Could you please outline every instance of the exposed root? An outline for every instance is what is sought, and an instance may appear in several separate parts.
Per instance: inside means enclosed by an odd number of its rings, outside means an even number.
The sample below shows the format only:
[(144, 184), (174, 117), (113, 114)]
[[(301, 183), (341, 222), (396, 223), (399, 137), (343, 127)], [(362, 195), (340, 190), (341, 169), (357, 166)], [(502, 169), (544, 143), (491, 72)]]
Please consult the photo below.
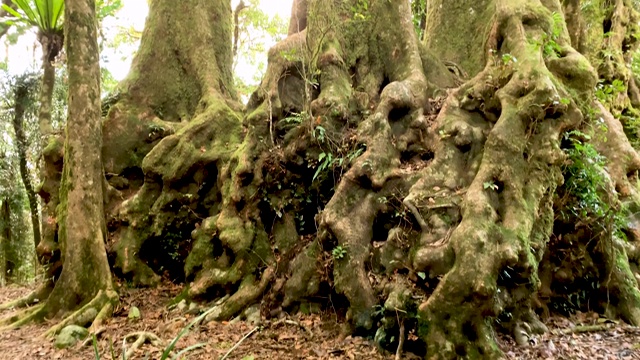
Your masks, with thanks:
[(90, 332), (101, 327), (105, 319), (106, 319), (112, 315), (114, 303), (117, 303), (119, 298), (117, 292), (110, 290), (100, 290), (96, 296), (88, 303), (52, 327), (43, 334), (44, 338), (53, 337), (65, 327), (69, 325), (78, 325), (83, 326), (89, 323), (93, 325), (89, 328)]
[(9, 309), (26, 307), (34, 305), (46, 300), (48, 296), (51, 292), (53, 288), (53, 282), (47, 281), (37, 289), (25, 296), (21, 298), (10, 301), (0, 305), (0, 311)]
[(130, 339), (134, 338), (136, 339), (130, 347), (126, 350), (125, 357), (128, 359), (132, 357), (136, 350), (140, 348), (144, 343), (148, 342), (157, 347), (164, 347), (163, 341), (159, 337), (154, 334), (150, 332), (143, 331), (141, 332), (135, 332), (125, 335), (125, 336), (122, 342), (126, 344)]
[(265, 269), (259, 282), (258, 283), (253, 275), (246, 276), (241, 283), (239, 289), (225, 301), (216, 307), (205, 319), (206, 322), (213, 321), (217, 321), (229, 319), (239, 312), (253, 303), (262, 295), (273, 278), (274, 274), (274, 270), (270, 268)]
[(14, 329), (34, 321), (42, 320), (44, 314), (43, 312), (44, 304), (39, 304), (32, 307), (20, 310), (14, 314), (12, 314), (0, 320), (0, 331)]

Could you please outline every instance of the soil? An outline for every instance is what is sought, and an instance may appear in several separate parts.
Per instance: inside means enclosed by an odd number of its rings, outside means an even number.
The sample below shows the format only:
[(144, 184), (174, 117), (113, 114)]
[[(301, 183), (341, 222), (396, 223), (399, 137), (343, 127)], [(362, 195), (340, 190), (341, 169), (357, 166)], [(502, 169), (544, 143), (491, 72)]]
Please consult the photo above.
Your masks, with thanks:
[[(180, 351), (197, 344), (203, 345), (187, 352), (181, 359), (221, 359), (226, 355), (228, 360), (285, 359), (365, 359), (369, 360), (386, 359), (395, 359), (395, 354), (380, 349), (369, 339), (344, 335), (344, 326), (335, 314), (326, 313), (311, 315), (296, 315), (264, 322), (258, 327), (243, 321), (231, 322), (211, 322), (195, 327), (179, 340), (170, 358)], [(531, 339), (529, 346), (519, 347), (508, 337), (501, 335), (499, 343), (507, 359), (640, 359), (640, 329), (617, 322), (605, 320), (592, 313), (586, 314), (580, 313), (567, 318), (553, 317), (547, 323), (551, 332)], [(154, 289), (131, 289), (121, 290), (121, 304), (97, 338), (97, 347), (102, 359), (122, 359), (123, 339), (128, 334), (141, 331), (151, 332), (159, 337), (165, 346), (190, 322), (198, 315), (167, 306), (181, 292), (181, 287), (166, 283)], [(50, 321), (0, 333), (0, 359), (58, 359), (83, 360), (96, 358), (91, 340), (69, 349), (60, 350), (53, 347), (53, 341), (39, 338), (54, 321)], [(131, 359), (160, 359), (163, 350), (162, 346), (146, 343), (136, 350)], [(11, 285), (0, 289), (0, 303), (28, 294), (34, 287)], [(135, 306), (140, 310), (141, 318), (129, 319), (129, 310)], [(419, 359), (415, 354), (404, 353), (402, 359)], [(128, 350), (131, 346), (134, 338), (125, 345)], [(577, 328), (586, 332), (576, 332)]]

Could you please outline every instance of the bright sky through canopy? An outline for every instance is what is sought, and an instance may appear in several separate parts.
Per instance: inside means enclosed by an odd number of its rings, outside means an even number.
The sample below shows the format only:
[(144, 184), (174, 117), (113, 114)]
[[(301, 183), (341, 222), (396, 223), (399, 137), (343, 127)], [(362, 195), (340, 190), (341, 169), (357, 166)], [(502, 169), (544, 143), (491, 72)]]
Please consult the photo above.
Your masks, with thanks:
[[(29, 32), (19, 37), (17, 44), (13, 45), (7, 45), (7, 38), (3, 39), (4, 46), (0, 46), (0, 60), (6, 60), (8, 64), (8, 69), (11, 74), (19, 74), (31, 70), (37, 70), (40, 66), (40, 49), (34, 32)], [(107, 38), (112, 38), (116, 33), (119, 27), (128, 28), (132, 27), (137, 31), (142, 31), (148, 11), (148, 5), (147, 0), (123, 0), (123, 7), (114, 18), (105, 19), (103, 24), (104, 34)], [(117, 52), (113, 49), (105, 47), (102, 53), (101, 66), (105, 67), (111, 72), (115, 79), (120, 80), (128, 73), (132, 56), (125, 56), (132, 54), (137, 48), (137, 43), (132, 46), (122, 46)], [(283, 19), (288, 20), (290, 16), (291, 5), (293, 0), (260, 0), (260, 7), (265, 13), (271, 16), (278, 15)], [(240, 0), (232, 0), (232, 10)]]

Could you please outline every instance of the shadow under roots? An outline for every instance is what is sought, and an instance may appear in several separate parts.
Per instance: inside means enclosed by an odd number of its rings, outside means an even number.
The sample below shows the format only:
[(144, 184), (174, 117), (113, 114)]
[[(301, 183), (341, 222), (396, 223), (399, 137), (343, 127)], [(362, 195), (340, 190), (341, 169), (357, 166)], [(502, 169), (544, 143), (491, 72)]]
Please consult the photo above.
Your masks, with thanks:
[(175, 283), (183, 283), (185, 280), (185, 274), (184, 270), (185, 260), (191, 249), (192, 245), (190, 230), (183, 228), (173, 228), (161, 237), (154, 237), (146, 241), (140, 249), (140, 259), (144, 262), (156, 273), (161, 275)]

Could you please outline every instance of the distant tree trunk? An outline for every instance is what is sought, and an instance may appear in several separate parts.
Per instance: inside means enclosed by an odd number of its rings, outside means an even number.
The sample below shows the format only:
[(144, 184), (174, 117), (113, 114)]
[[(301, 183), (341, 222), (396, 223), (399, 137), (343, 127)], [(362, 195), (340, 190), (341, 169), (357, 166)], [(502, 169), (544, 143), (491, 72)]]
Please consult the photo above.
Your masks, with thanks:
[(293, 2), (290, 20), (288, 34), (291, 35), (297, 33), (306, 29), (307, 25), (307, 4), (308, 0), (294, 0)]
[[(53, 63), (49, 60), (49, 56), (44, 56), (42, 65), (43, 73), (41, 85), (39, 114), (38, 115), (40, 135), (45, 145), (49, 137), (53, 131), (51, 114), (52, 112), (52, 104), (53, 92), (55, 84), (55, 69)], [(43, 39), (42, 45), (46, 44)]]
[[(42, 230), (40, 238), (42, 245), (38, 253), (45, 254), (40, 256), (41, 261), (45, 257), (49, 257), (56, 251), (56, 234), (58, 227), (56, 212), (62, 161), (55, 161), (50, 158), (56, 154), (58, 149), (61, 145), (59, 136), (53, 134), (52, 117), (52, 107), (53, 95), (56, 79), (54, 63), (64, 45), (64, 34), (60, 31), (38, 33), (38, 40), (42, 48), (42, 66), (43, 72), (39, 97), (40, 105), (38, 115), (38, 120), (41, 143), (43, 164), (40, 169), (43, 185), (38, 194), (43, 198), (42, 216), (41, 220)], [(50, 272), (55, 268), (50, 267)]]
[(16, 139), (16, 149), (18, 154), (20, 173), (28, 198), (30, 210), (30, 215), (33, 231), (34, 250), (36, 249), (40, 241), (40, 222), (38, 210), (38, 201), (32, 184), (31, 179), (27, 165), (27, 142), (24, 130), (24, 114), (29, 101), (30, 84), (18, 80), (15, 85), (14, 92), (14, 116), (12, 121)]
[(0, 200), (0, 286), (5, 286), (7, 282), (7, 271), (10, 267), (8, 266), (9, 248), (11, 239), (10, 218), (10, 213), (9, 200), (6, 198)]
[(236, 7), (233, 14), (234, 20), (234, 24), (233, 47), (233, 51), (232, 51), (234, 60), (236, 58), (238, 49), (239, 33), (239, 26), (240, 28), (239, 20), (239, 16), (240, 12), (246, 8), (247, 8), (247, 5), (243, 2), (245, 1), (240, 1), (240, 2)]

